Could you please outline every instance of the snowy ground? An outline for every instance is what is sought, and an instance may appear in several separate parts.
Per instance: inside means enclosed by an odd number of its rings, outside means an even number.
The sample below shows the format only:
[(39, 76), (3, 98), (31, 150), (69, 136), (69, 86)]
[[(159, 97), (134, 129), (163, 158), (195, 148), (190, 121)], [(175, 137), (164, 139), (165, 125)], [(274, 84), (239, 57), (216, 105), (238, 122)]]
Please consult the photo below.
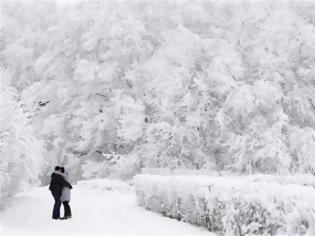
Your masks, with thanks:
[(53, 203), (53, 199), (47, 187), (34, 188), (29, 191), (16, 195), (8, 204), (3, 212), (0, 212), (0, 235), (7, 236), (21, 235), (25, 236), (30, 235), (34, 236), (59, 235), (155, 235), (208, 235), (213, 235), (202, 228), (198, 228), (191, 225), (173, 220), (145, 210), (137, 205), (135, 195), (133, 189), (126, 184), (122, 182), (110, 180), (99, 180), (83, 181), (73, 187), (71, 205), (73, 214), (73, 218), (69, 220), (59, 221), (55, 221), (51, 220), (51, 214)]

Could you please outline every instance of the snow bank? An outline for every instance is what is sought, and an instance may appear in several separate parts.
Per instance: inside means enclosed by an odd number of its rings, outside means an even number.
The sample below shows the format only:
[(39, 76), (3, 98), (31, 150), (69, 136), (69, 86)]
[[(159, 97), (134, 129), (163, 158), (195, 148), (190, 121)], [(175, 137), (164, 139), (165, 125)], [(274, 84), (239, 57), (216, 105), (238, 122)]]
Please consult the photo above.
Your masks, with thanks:
[(315, 178), (311, 176), (281, 177), (263, 176), (264, 175), (239, 177), (235, 176), (222, 177), (206, 176), (164, 176), (143, 174), (135, 176), (134, 180), (139, 204), (147, 209), (160, 213), (166, 216), (208, 228), (208, 230), (216, 232), (220, 235), (275, 235), (279, 234), (290, 235), (298, 234), (301, 235), (315, 235), (315, 190), (313, 187), (315, 182)]
[[(217, 176), (221, 174), (221, 172), (213, 171), (215, 170), (202, 169), (196, 170), (198, 169), (177, 168), (176, 169), (164, 168), (142, 168), (141, 171), (142, 174), (161, 175), (164, 176), (183, 175), (199, 175), (206, 176), (210, 175), (211, 176), (215, 175)], [(222, 174), (225, 174), (223, 171)]]
[(78, 188), (82, 191), (97, 192), (101, 193), (108, 192), (119, 193), (124, 194), (132, 192), (133, 190), (132, 186), (125, 182), (119, 180), (109, 179), (94, 179), (90, 180), (84, 181), (79, 181), (77, 184), (76, 188)]

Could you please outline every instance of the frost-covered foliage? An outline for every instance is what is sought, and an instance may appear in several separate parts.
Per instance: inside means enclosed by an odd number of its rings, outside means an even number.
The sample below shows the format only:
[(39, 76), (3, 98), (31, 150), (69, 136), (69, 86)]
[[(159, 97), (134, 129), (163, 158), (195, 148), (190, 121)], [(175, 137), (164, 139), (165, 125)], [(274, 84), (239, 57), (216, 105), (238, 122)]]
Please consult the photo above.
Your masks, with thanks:
[(249, 176), (243, 177), (231, 176), (227, 177), (201, 176), (164, 176), (143, 174), (145, 175), (137, 175), (134, 180), (139, 204), (150, 210), (163, 214), (167, 216), (208, 228), (209, 231), (216, 232), (221, 235), (314, 235), (315, 231), (315, 205), (314, 200), (315, 192), (314, 188), (315, 184), (315, 178), (311, 176), (273, 177), (275, 176)]
[(16, 89), (7, 84), (10, 78), (10, 74), (1, 67), (1, 73), (2, 77), (0, 91), (0, 177), (0, 203), (3, 198), (8, 197), (17, 192), (31, 185), (34, 185), (40, 183), (38, 177), (40, 173), (43, 161), (42, 152), (43, 145), (34, 135), (34, 133), (30, 123), (29, 114), (24, 111), (21, 102), (18, 101)]
[(43, 169), (44, 176), (54, 164), (65, 164), (71, 168), (76, 178), (88, 178), (122, 174), (126, 176), (131, 176), (143, 167), (156, 168), (182, 168), (233, 171), (237, 173), (287, 173), (291, 172), (314, 173), (315, 163), (315, 76), (315, 17), (315, 4), (311, 1), (143, 1), (118, 1), (88, 1), (65, 7), (57, 6), (52, 1), (3, 1), (3, 27), (1, 37), (1, 61), (4, 67), (13, 72), (10, 86), (15, 87), (21, 104), (32, 113), (32, 125), (39, 138), (44, 141), (45, 155), (48, 164)]

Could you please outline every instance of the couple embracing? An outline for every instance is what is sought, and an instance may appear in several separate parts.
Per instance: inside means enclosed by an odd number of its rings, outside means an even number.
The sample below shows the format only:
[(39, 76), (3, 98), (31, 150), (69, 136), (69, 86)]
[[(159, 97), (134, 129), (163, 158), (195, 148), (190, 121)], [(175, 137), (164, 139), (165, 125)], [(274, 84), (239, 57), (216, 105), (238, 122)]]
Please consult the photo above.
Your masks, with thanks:
[[(70, 200), (70, 189), (72, 189), (72, 187), (70, 183), (69, 182), (69, 173), (65, 171), (65, 167), (56, 166), (54, 171), (51, 176), (51, 180), (49, 188), (53, 196), (55, 203), (54, 203), (52, 219), (58, 220), (61, 219), (67, 219), (72, 217), (71, 213), (71, 209), (69, 204)], [(63, 204), (64, 208), (64, 217), (60, 218), (60, 211), (61, 203)]]

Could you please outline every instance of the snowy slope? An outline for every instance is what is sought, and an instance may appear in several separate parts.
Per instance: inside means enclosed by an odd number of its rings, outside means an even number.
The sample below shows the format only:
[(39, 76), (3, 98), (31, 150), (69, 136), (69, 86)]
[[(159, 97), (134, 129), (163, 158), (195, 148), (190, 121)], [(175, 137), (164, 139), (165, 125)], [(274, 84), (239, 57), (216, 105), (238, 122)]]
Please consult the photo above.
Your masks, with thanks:
[(72, 194), (72, 198), (71, 205), (73, 213), (73, 219), (65, 221), (55, 221), (51, 220), (51, 214), (53, 203), (53, 199), (47, 187), (34, 188), (29, 191), (16, 195), (8, 204), (3, 212), (0, 212), (1, 227), (0, 234), (5, 236), (24, 235), (40, 236), (49, 235), (153, 235), (211, 235), (208, 231), (178, 221), (163, 217), (159, 215), (145, 210), (138, 206), (136, 202), (136, 198), (133, 189), (127, 184), (119, 181), (100, 179), (88, 181), (82, 181), (75, 185)]

